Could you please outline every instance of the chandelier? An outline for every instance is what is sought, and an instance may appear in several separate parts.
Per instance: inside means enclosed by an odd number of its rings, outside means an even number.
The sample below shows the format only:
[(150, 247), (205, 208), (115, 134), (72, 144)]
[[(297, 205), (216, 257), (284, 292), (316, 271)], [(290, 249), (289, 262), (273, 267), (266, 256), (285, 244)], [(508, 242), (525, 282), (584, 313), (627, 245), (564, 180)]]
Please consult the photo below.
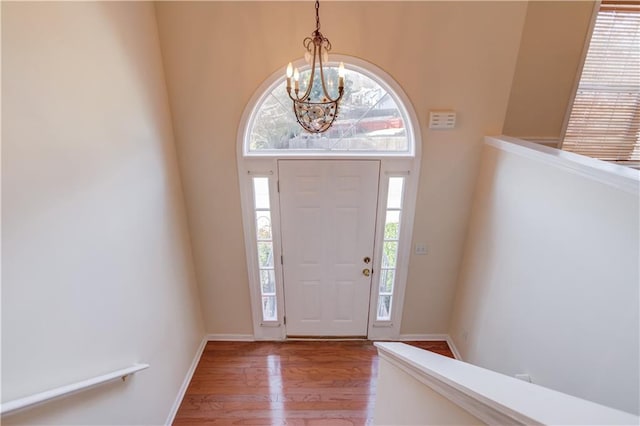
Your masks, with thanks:
[[(320, 31), (319, 8), (319, 1), (315, 0), (316, 28), (310, 36), (304, 39), (303, 44), (306, 50), (305, 59), (311, 66), (310, 74), (305, 91), (300, 97), (300, 74), (297, 68), (294, 69), (291, 63), (288, 64), (286, 72), (287, 78), (287, 92), (293, 103), (293, 109), (298, 123), (307, 131), (313, 133), (321, 133), (329, 129), (337, 117), (338, 109), (338, 104), (344, 94), (344, 64), (340, 62), (339, 71), (338, 95), (333, 99), (328, 92), (323, 62), (328, 62), (328, 53), (331, 49), (331, 44), (328, 39), (324, 37)], [(317, 62), (320, 76), (321, 94), (314, 86)], [(293, 76), (294, 87), (292, 95), (291, 80)]]

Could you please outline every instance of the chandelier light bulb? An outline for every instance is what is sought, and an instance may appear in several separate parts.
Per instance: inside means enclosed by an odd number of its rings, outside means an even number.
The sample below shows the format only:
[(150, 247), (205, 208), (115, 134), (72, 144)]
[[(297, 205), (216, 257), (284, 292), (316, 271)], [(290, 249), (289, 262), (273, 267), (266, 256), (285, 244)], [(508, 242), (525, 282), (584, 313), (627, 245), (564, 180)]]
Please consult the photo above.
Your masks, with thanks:
[(295, 67), (293, 76), (294, 78), (295, 90), (296, 94), (299, 90), (299, 72), (297, 68), (296, 69)]
[(287, 82), (287, 91), (290, 91), (291, 89), (291, 77), (293, 73), (292, 65), (293, 64), (289, 63), (286, 70)]

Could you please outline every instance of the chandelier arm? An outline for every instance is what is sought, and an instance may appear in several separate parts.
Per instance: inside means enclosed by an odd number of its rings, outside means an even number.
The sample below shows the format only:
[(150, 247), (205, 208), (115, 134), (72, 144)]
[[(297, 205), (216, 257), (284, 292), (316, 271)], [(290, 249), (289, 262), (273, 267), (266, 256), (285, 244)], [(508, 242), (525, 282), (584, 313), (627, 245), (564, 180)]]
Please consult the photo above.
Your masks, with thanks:
[(339, 93), (339, 94), (338, 98), (334, 99), (330, 96), (327, 89), (325, 84), (324, 69), (322, 59), (322, 55), (321, 46), (320, 49), (319, 57), (320, 65), (320, 73), (322, 88), (326, 99), (332, 102), (336, 102), (342, 97), (342, 93)]
[(315, 44), (314, 47), (314, 55), (309, 82), (308, 82), (306, 90), (302, 97), (299, 96), (298, 92), (295, 92), (295, 96), (292, 95), (290, 87), (287, 87), (287, 92), (291, 100), (296, 101), (302, 102), (306, 101), (309, 97), (312, 89), (312, 85), (315, 74)]
[[(313, 61), (312, 59), (311, 69), (311, 73), (308, 81), (306, 90), (303, 96), (298, 98), (299, 101), (306, 101), (310, 96), (312, 90), (314, 78), (315, 78), (315, 68), (316, 60), (317, 46), (314, 41)], [(321, 69), (321, 77), (322, 75), (322, 67)]]

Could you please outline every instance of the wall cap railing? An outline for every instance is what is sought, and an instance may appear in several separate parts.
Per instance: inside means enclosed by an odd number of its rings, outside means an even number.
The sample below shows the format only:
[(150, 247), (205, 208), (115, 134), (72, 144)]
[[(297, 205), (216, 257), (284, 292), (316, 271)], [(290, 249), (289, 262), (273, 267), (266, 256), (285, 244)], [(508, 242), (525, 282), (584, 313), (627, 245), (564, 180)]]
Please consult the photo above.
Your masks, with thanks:
[(537, 425), (639, 425), (640, 417), (507, 376), (502, 374), (398, 342), (375, 342), (380, 358), (389, 362), (487, 424), (502, 425), (506, 424)]
[(582, 176), (636, 195), (640, 194), (640, 171), (632, 168), (592, 158), (532, 142), (508, 136), (485, 136), (485, 144), (498, 149), (552, 165)]
[(149, 368), (149, 364), (136, 364), (132, 366), (122, 369), (81, 381), (45, 391), (25, 397), (2, 403), (0, 407), (0, 414), (2, 416), (19, 411), (59, 398), (80, 392), (118, 379), (125, 380), (128, 376), (145, 369)]

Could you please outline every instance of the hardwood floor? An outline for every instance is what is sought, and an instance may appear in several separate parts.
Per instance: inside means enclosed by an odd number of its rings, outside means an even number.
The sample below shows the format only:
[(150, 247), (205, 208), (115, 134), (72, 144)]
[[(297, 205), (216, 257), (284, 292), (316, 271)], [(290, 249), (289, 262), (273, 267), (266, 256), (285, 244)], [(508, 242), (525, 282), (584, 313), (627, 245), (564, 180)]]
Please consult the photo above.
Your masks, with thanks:
[[(331, 425), (363, 425), (372, 423), (375, 399), (378, 361), (376, 349), (370, 341), (291, 341), (287, 342), (208, 342), (173, 424), (178, 425), (288, 425), (300, 426)], [(446, 342), (405, 342), (449, 357), (453, 356)]]

